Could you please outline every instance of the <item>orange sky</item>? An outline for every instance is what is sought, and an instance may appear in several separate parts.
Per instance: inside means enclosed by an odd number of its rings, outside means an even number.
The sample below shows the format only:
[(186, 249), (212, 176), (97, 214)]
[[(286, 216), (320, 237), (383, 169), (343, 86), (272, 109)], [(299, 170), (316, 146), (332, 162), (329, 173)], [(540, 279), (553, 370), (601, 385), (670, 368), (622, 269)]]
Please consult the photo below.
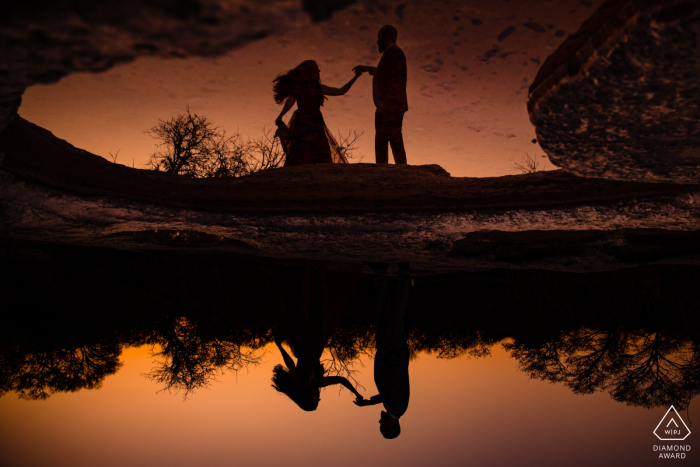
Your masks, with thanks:
[[(102, 390), (56, 394), (45, 401), (21, 401), (13, 393), (0, 398), (0, 466), (132, 466), (255, 465), (324, 466), (388, 465), (425, 466), (477, 465), (482, 466), (525, 465), (555, 466), (628, 465), (655, 465), (653, 430), (667, 409), (636, 409), (611, 400), (606, 393), (578, 397), (562, 386), (529, 379), (498, 345), (490, 358), (442, 360), (424, 354), (410, 364), (411, 399), (408, 411), (402, 419), (402, 435), (395, 441), (384, 440), (378, 432), (379, 407), (355, 408), (350, 392), (324, 389), (318, 411), (307, 414), (270, 387), (271, 368), (282, 360), (274, 347), (268, 347), (264, 363), (238, 375), (227, 374), (209, 389), (201, 390), (184, 403), (179, 394), (157, 393), (158, 386), (142, 375), (150, 370), (152, 360), (146, 347), (126, 350), (122, 357), (124, 368), (106, 379)], [(365, 360), (365, 369), (359, 379), (368, 395), (374, 394), (371, 361)], [(691, 404), (690, 419), (700, 418), (698, 404)], [(696, 447), (691, 435), (688, 443)]]
[[(482, 2), (473, 0), (432, 2), (381, 2), (387, 12), (350, 9), (336, 14), (330, 21), (283, 35), (272, 36), (215, 59), (140, 59), (130, 64), (118, 66), (102, 74), (75, 74), (49, 86), (33, 86), (26, 91), (19, 114), (79, 147), (102, 156), (119, 151), (118, 163), (143, 167), (155, 143), (143, 130), (184, 110), (187, 105), (229, 131), (258, 136), (263, 126), (271, 128), (280, 109), (272, 100), (271, 79), (308, 58), (319, 62), (323, 83), (338, 87), (352, 77), (351, 68), (358, 64), (376, 65), (380, 56), (376, 49), (376, 31), (386, 22), (397, 25), (400, 45), (407, 55), (409, 72), (408, 95), (410, 109), (405, 118), (404, 131), (409, 164), (440, 164), (454, 176), (493, 176), (518, 173), (512, 164), (527, 153), (542, 160), (543, 151), (531, 141), (535, 136), (526, 111), (527, 90), (542, 62), (566, 38), (558, 32), (572, 33), (603, 1), (547, 0)], [(365, 131), (360, 143), (365, 162), (373, 162), (373, 109), (370, 78), (365, 74), (345, 97), (331, 97), (322, 110), (329, 129)], [(515, 32), (499, 43), (497, 36), (509, 26), (515, 26)], [(536, 23), (547, 30), (540, 34), (523, 23)], [(394, 11), (399, 3), (406, 3), (401, 20)], [(497, 52), (484, 62), (486, 52), (495, 48)], [(482, 25), (473, 25), (471, 19), (481, 19)]]

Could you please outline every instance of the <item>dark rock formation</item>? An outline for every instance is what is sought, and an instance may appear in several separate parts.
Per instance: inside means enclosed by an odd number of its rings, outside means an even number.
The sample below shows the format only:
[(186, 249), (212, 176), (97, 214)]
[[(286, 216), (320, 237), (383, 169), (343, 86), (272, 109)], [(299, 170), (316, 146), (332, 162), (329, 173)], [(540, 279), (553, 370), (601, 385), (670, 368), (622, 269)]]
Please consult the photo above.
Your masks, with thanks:
[(528, 109), (542, 147), (555, 165), (577, 175), (621, 180), (664, 181), (679, 183), (696, 183), (700, 178), (700, 94), (697, 89), (700, 71), (700, 0), (629, 0), (607, 2), (551, 55), (543, 65), (530, 89)]
[(608, 264), (610, 268), (623, 267), (633, 264), (642, 264), (656, 262), (672, 262), (676, 259), (687, 260), (692, 258), (700, 264), (700, 231), (679, 231), (656, 229), (618, 229), (607, 231), (600, 230), (534, 231), (504, 232), (500, 231), (479, 231), (468, 234), (465, 238), (454, 243), (449, 255), (470, 258), (480, 258), (511, 265), (518, 264), (536, 268), (542, 263), (551, 268), (556, 264), (563, 266), (589, 262), (594, 256), (599, 265)]
[(106, 0), (95, 2), (76, 0), (26, 0), (19, 2), (0, 2), (0, 130), (5, 127), (18, 108), (25, 88), (33, 84), (54, 82), (68, 74), (82, 71), (101, 72), (118, 63), (128, 62), (139, 56), (147, 55), (164, 57), (209, 56), (221, 54), (272, 33), (308, 24), (310, 15), (314, 20), (326, 18), (335, 10), (353, 2), (348, 0), (301, 1), (277, 0), (261, 2), (255, 0), (231, 2), (219, 0)]
[(454, 178), (438, 166), (415, 166), (360, 164), (335, 164), (275, 169), (236, 179), (196, 179), (121, 166), (74, 147), (18, 116), (0, 136), (0, 151), (5, 155), (0, 165), (0, 238), (116, 248), (123, 250), (159, 250), (216, 252), (278, 258), (411, 261), (419, 274), (507, 267), (586, 271), (604, 270), (651, 262), (696, 263), (695, 250), (687, 248), (677, 254), (661, 247), (662, 256), (617, 260), (590, 247), (592, 239), (575, 238), (580, 253), (573, 261), (571, 252), (557, 250), (561, 241), (546, 235), (538, 238), (544, 253), (530, 261), (489, 254), (459, 254), (467, 234), (489, 229), (516, 233), (526, 231), (555, 231), (555, 236), (576, 236), (580, 230), (656, 229), (693, 232), (700, 229), (697, 185), (624, 182), (581, 178), (559, 171), (491, 178)]
[(270, 214), (304, 212), (368, 212), (463, 211), (468, 210), (558, 207), (569, 204), (579, 205), (640, 197), (651, 197), (693, 191), (698, 187), (681, 187), (671, 184), (626, 183), (584, 179), (561, 172), (541, 172), (527, 175), (486, 178), (454, 178), (438, 165), (423, 166), (360, 164), (337, 164), (291, 167), (261, 172), (242, 178), (195, 179), (155, 171), (136, 169), (108, 162), (103, 158), (74, 147), (50, 132), (27, 121), (18, 116), (0, 135), (0, 150), (4, 155), (0, 167), (5, 171), (50, 187), (80, 195), (113, 197), (171, 207), (213, 212)]

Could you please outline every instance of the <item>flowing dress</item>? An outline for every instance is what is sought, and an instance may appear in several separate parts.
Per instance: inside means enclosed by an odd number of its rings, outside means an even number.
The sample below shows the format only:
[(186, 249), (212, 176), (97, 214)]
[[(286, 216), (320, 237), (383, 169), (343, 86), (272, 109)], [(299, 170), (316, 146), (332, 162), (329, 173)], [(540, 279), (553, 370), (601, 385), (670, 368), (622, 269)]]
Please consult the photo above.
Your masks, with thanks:
[(295, 95), (297, 107), (290, 120), (288, 128), (279, 130), (276, 134), (280, 139), (286, 156), (284, 167), (311, 164), (340, 163), (348, 163), (339, 146), (326, 126), (320, 108), (324, 98), (320, 96), (315, 96), (309, 91)]
[(288, 343), (298, 361), (297, 366), (298, 372), (304, 377), (308, 377), (314, 367), (318, 367), (324, 349), (341, 320), (362, 273), (362, 263), (321, 262), (305, 261), (304, 265), (277, 267), (277, 273), (284, 287), (290, 306), (282, 321), (277, 328), (280, 338)]

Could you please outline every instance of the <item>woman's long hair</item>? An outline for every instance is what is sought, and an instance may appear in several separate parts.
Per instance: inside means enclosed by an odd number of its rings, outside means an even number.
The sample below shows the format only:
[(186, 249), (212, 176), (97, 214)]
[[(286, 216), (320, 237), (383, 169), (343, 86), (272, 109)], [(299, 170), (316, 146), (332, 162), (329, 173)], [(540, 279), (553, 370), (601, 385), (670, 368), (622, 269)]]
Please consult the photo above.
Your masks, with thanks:
[(273, 81), (273, 94), (275, 102), (279, 104), (283, 103), (289, 96), (294, 96), (308, 92), (323, 105), (324, 97), (322, 93), (320, 79), (313, 78), (313, 71), (318, 68), (317, 63), (313, 60), (306, 60), (293, 69), (285, 73), (278, 76)]
[[(278, 391), (286, 395), (298, 405), (302, 409), (306, 411), (315, 411), (319, 403), (315, 398), (311, 387), (296, 379), (292, 376), (287, 368), (281, 365), (276, 365), (273, 370), (272, 387)], [(319, 378), (323, 376), (324, 371), (323, 367), (319, 362), (320, 374)]]

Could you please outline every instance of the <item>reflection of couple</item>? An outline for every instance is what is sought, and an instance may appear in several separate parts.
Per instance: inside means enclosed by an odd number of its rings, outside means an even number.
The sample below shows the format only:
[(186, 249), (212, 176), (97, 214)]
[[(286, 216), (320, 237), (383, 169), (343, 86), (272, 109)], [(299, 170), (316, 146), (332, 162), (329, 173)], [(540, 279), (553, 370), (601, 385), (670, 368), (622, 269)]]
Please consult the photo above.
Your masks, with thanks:
[[(332, 333), (336, 328), (360, 278), (362, 267), (361, 263), (306, 262), (302, 265), (295, 265), (277, 268), (277, 275), (282, 284), (287, 297), (288, 309), (282, 321), (276, 325), (274, 332), (275, 341), (283, 357), (286, 368), (278, 364), (273, 371), (273, 386), (276, 390), (285, 394), (304, 410), (311, 411), (316, 409), (320, 400), (320, 388), (339, 383), (354, 393), (357, 398), (363, 398), (346, 378), (325, 376), (325, 370), (320, 361), (323, 352)], [(287, 342), (297, 360), (296, 364), (282, 345), (283, 342)]]
[[(323, 352), (332, 333), (339, 323), (360, 277), (362, 268), (360, 264), (321, 262), (305, 262), (304, 266), (278, 268), (278, 276), (283, 284), (288, 297), (290, 308), (284, 319), (275, 329), (275, 341), (283, 357), (286, 367), (278, 364), (273, 371), (273, 388), (285, 394), (304, 410), (311, 411), (316, 409), (320, 400), (320, 389), (329, 385), (340, 384), (348, 389), (356, 396), (355, 404), (361, 407), (383, 403), (385, 410), (381, 412), (380, 430), (384, 437), (391, 439), (400, 435), (399, 418), (406, 412), (410, 395), (408, 371), (409, 356), (404, 329), (404, 320), (407, 304), (410, 279), (408, 263), (399, 263), (398, 288), (395, 295), (389, 293), (387, 282), (387, 263), (366, 263), (375, 271), (376, 301), (376, 353), (374, 367), (374, 378), (379, 394), (366, 400), (347, 379), (339, 376), (325, 376), (326, 371), (320, 361)], [(296, 363), (283, 347), (283, 342), (287, 343), (297, 359)]]
[[(347, 162), (325, 124), (320, 109), (327, 97), (344, 95), (362, 73), (367, 72), (373, 76), (373, 99), (376, 107), (375, 122), (375, 147), (376, 161), (379, 165), (388, 163), (388, 144), (391, 146), (396, 164), (407, 164), (402, 135), (403, 116), (407, 110), (406, 85), (407, 73), (405, 54), (396, 44), (397, 30), (392, 26), (386, 25), (379, 30), (377, 43), (382, 57), (377, 67), (357, 66), (353, 69), (355, 76), (340, 89), (323, 85), (320, 81), (320, 71), (315, 60), (304, 61), (300, 65), (275, 79), (273, 89), (275, 102), (285, 104), (276, 121), (278, 128), (276, 135), (280, 137), (286, 156), (285, 166), (322, 163)], [(297, 109), (286, 126), (282, 118), (295, 104)]]

